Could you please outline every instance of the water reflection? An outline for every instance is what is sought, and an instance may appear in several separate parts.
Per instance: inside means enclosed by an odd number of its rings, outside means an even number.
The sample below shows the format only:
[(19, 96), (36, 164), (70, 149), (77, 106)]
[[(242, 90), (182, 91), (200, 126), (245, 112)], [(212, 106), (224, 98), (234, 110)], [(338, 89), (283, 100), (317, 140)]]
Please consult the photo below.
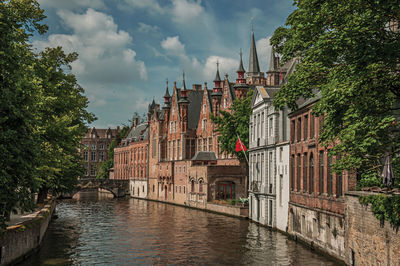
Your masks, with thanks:
[(331, 261), (290, 240), (283, 235), (247, 221), (175, 206), (135, 199), (112, 199), (86, 194), (81, 194), (78, 200), (62, 201), (57, 206), (57, 213), (59, 218), (52, 222), (39, 253), (28, 260), (22, 265), (91, 265), (95, 264), (106, 265), (158, 264), (186, 264), (275, 265), (334, 265)]

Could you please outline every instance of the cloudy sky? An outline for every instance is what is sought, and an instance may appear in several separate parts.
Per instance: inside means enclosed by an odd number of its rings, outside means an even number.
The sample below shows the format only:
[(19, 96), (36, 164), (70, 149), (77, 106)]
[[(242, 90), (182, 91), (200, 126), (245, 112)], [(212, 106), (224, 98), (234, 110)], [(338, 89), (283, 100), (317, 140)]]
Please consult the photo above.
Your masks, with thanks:
[(44, 22), (50, 27), (46, 35), (34, 36), (32, 40), (34, 47), (39, 50), (49, 46), (62, 46), (66, 52), (77, 51), (80, 58), (72, 64), (72, 72), (77, 76), (78, 82), (85, 90), (90, 102), (89, 110), (99, 118), (91, 125), (99, 128), (127, 124), (135, 111), (144, 114), (150, 101), (161, 102), (165, 89), (167, 77), (171, 88), (175, 80), (179, 88), (182, 83), (182, 70), (186, 72), (186, 85), (209, 83), (211, 88), (216, 69), (216, 60), (220, 62), (221, 75), (228, 73), (230, 81), (235, 79), (239, 60), (239, 49), (243, 49), (244, 68), (248, 70), (248, 60), (252, 23), (254, 28), (261, 71), (267, 71), (270, 47), (268, 40), (276, 27), (283, 25), (287, 17), (294, 8), (290, 0), (131, 0), (38, 0), (47, 17)]

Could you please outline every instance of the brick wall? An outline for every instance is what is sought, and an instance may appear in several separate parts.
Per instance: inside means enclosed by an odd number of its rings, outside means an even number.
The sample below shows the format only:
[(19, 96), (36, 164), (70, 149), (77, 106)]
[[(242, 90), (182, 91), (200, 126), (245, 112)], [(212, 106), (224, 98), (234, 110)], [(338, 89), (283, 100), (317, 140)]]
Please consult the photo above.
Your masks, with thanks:
[(375, 217), (371, 211), (371, 205), (367, 206), (364, 206), (359, 203), (359, 195), (367, 195), (370, 193), (362, 192), (348, 192), (346, 195), (346, 207), (345, 211), (346, 221), (345, 220), (346, 231), (345, 262), (350, 265), (394, 265), (400, 266), (400, 233), (390, 227), (389, 223), (385, 222), (383, 227), (380, 226), (380, 222)]

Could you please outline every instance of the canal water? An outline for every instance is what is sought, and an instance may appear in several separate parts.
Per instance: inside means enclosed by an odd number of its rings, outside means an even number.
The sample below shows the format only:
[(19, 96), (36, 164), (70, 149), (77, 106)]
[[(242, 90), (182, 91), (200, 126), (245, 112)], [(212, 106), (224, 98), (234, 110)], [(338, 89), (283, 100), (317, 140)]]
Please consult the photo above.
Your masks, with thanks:
[(293, 241), (282, 234), (257, 225), (248, 221), (167, 204), (135, 199), (112, 199), (91, 193), (87, 194), (80, 192), (78, 199), (58, 202), (56, 212), (59, 218), (52, 221), (47, 232), (41, 250), (20, 265), (155, 265), (300, 265), (336, 265), (332, 261)]

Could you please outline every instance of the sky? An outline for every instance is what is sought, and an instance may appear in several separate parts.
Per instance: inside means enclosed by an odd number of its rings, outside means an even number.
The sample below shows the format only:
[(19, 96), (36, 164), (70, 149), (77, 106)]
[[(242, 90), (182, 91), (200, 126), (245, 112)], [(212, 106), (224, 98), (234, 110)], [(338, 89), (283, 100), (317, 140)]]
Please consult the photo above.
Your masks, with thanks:
[(77, 78), (78, 83), (85, 89), (85, 94), (89, 100), (88, 110), (96, 115), (97, 120), (90, 125), (99, 128), (115, 127), (129, 122), (135, 112), (142, 114), (146, 112), (148, 105), (153, 99), (162, 104), (167, 78), (169, 82), (170, 93), (175, 80), (180, 88), (182, 84), (182, 72), (185, 72), (186, 87), (207, 82), (211, 90), (216, 70), (216, 63), (218, 59), (221, 76), (227, 73), (230, 81), (234, 82), (239, 62), (239, 50), (243, 50), (244, 69), (248, 70), (251, 32), (253, 26), (261, 71), (267, 71), (269, 62), (270, 48), (269, 39), (276, 28), (284, 24), (287, 17), (294, 9), (292, 0), (103, 0), (38, 0), (47, 17), (43, 22), (50, 27), (45, 35), (34, 35), (32, 39), (33, 47), (39, 51), (47, 47), (62, 46), (66, 52), (77, 52), (79, 57), (72, 65), (72, 72)]

